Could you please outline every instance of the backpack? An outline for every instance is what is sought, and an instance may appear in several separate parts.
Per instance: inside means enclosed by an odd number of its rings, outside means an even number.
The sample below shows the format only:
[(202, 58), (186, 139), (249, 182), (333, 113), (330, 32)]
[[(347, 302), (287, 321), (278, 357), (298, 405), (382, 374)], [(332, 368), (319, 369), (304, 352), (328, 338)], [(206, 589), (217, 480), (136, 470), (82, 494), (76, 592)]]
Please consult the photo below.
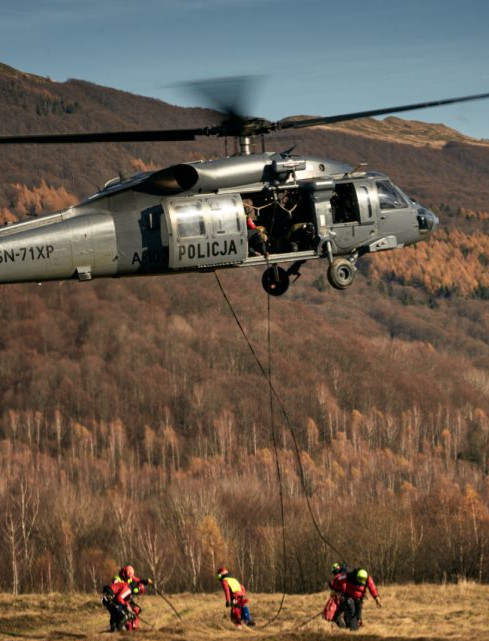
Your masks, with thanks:
[(341, 600), (338, 595), (334, 595), (329, 597), (325, 604), (323, 614), (325, 620), (329, 622), (333, 622), (338, 612)]

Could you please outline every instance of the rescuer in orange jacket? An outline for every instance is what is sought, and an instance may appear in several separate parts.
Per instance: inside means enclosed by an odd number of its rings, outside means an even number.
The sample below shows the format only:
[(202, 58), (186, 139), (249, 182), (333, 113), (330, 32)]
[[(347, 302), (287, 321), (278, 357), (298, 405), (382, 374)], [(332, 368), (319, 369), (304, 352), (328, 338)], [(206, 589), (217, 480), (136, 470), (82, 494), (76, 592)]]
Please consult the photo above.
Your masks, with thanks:
[(231, 620), (238, 628), (243, 624), (251, 627), (255, 625), (251, 618), (247, 604), (249, 601), (245, 596), (246, 591), (244, 587), (238, 580), (231, 576), (225, 567), (220, 567), (217, 572), (217, 578), (221, 583), (226, 599), (226, 607), (231, 607)]
[(330, 589), (343, 594), (343, 602), (342, 607), (344, 614), (346, 626), (352, 630), (357, 630), (362, 622), (362, 615), (363, 601), (366, 595), (367, 589), (375, 600), (377, 607), (381, 607), (381, 601), (377, 589), (373, 580), (366, 570), (360, 568), (347, 572), (341, 572), (336, 575), (329, 584)]

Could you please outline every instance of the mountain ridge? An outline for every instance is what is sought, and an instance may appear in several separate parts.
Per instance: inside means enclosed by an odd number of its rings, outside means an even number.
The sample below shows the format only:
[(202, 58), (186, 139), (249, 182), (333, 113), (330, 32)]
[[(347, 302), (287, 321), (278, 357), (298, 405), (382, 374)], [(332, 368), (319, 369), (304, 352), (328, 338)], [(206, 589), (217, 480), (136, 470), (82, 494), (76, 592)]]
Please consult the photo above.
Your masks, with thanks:
[(408, 119), (404, 119), (394, 116), (390, 116), (382, 120), (371, 118), (361, 119), (357, 121), (328, 125), (328, 128), (344, 131), (348, 131), (351, 135), (360, 135), (368, 137), (381, 138), (385, 141), (393, 141), (418, 147), (425, 145), (440, 149), (449, 142), (455, 141), (478, 146), (489, 147), (489, 140), (473, 138), (445, 125), (429, 123)]

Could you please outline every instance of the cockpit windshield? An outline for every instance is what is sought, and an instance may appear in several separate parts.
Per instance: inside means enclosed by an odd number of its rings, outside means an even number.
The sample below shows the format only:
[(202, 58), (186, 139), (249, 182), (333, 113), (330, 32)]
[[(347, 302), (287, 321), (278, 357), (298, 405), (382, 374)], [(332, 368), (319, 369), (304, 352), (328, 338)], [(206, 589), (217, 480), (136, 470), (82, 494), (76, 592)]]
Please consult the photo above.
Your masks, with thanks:
[(381, 210), (390, 209), (400, 209), (408, 207), (408, 204), (397, 188), (389, 181), (379, 181), (376, 183), (378, 191), (380, 207)]

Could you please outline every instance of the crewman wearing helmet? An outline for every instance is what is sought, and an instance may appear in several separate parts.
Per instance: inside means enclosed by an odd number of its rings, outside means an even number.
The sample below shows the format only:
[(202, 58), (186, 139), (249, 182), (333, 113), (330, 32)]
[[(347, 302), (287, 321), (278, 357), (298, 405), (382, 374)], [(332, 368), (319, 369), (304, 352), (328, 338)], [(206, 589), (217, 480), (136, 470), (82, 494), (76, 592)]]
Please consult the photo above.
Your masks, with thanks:
[(356, 631), (362, 623), (362, 614), (363, 602), (367, 589), (376, 602), (377, 607), (381, 607), (381, 601), (376, 587), (372, 578), (364, 568), (357, 568), (349, 572), (343, 573), (338, 573), (329, 584), (331, 589), (342, 594), (343, 598), (342, 609), (344, 613), (346, 627)]
[(118, 576), (124, 581), (128, 583), (131, 589), (133, 595), (146, 593), (146, 586), (150, 585), (154, 582), (149, 578), (145, 579), (141, 579), (135, 575), (135, 571), (132, 565), (127, 565), (122, 567)]
[(347, 566), (344, 562), (338, 563), (340, 562), (334, 562), (331, 567), (332, 574), (336, 577), (338, 575), (342, 573), (346, 573), (349, 571)]
[[(346, 627), (344, 616), (345, 611), (343, 605), (344, 597), (343, 593), (332, 590), (324, 606), (324, 617), (326, 621), (335, 623), (338, 627), (342, 628)], [(340, 582), (346, 579), (346, 576), (349, 570), (347, 566), (344, 562), (334, 562), (331, 567), (331, 571), (333, 575), (333, 579), (327, 584), (330, 588), (333, 580)]]
[(226, 607), (231, 607), (231, 620), (237, 627), (241, 627), (243, 624), (252, 628), (255, 624), (251, 619), (249, 609), (247, 605), (249, 601), (245, 596), (246, 591), (244, 587), (236, 578), (232, 577), (226, 567), (222, 566), (217, 570), (217, 578), (221, 583), (226, 599)]
[(248, 242), (248, 252), (250, 256), (257, 256), (261, 255), (268, 256), (267, 248), (268, 238), (265, 227), (256, 224), (256, 211), (251, 200), (252, 199), (244, 199), (243, 203), (246, 219)]
[(130, 586), (117, 575), (109, 585), (104, 586), (102, 593), (102, 603), (108, 611), (110, 615), (110, 632), (119, 631), (125, 629), (132, 629), (132, 620), (136, 618), (136, 615), (133, 611), (131, 600), (132, 595)]
[[(122, 609), (123, 604), (131, 616), (125, 617), (124, 626), (127, 630), (134, 630), (139, 628), (140, 621), (139, 616), (142, 611), (141, 607), (133, 601), (134, 595), (144, 594), (147, 586), (153, 583), (151, 579), (141, 579), (135, 575), (135, 571), (132, 565), (125, 565), (113, 579), (109, 587), (112, 592), (118, 596), (123, 595), (117, 602), (117, 608)], [(110, 608), (104, 601), (108, 601), (106, 592), (104, 590), (104, 597), (103, 601), (107, 608), (111, 614), (110, 629), (119, 629), (113, 628), (114, 620), (118, 618), (112, 614), (117, 614), (116, 610)]]

